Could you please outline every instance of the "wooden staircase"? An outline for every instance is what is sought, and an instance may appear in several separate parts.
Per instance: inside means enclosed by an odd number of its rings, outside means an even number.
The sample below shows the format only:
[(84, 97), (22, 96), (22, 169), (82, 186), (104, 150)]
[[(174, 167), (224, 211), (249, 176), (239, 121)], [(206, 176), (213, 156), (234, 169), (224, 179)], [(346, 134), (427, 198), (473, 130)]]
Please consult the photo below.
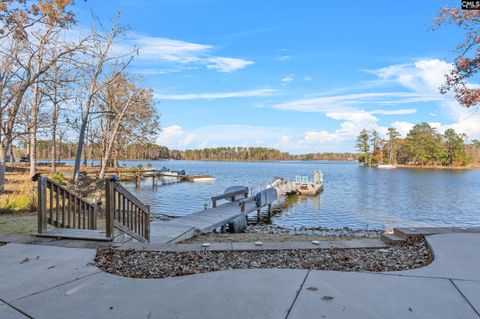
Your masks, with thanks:
[(118, 237), (117, 233), (124, 235), (141, 242), (148, 242), (150, 237), (150, 209), (124, 188), (115, 177), (106, 180), (105, 195), (105, 210), (82, 198), (74, 192), (46, 177), (36, 175), (34, 179), (38, 184), (38, 215), (37, 236), (67, 239), (74, 239), (104, 241), (111, 241)]

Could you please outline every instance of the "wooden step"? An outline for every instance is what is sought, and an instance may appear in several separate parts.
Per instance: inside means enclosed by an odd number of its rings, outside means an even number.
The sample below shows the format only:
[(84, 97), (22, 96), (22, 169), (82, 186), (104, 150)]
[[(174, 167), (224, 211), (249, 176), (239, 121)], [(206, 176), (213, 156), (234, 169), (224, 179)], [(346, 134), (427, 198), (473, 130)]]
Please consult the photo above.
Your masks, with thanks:
[(46, 237), (62, 239), (73, 239), (82, 240), (103, 241), (110, 241), (113, 239), (106, 236), (105, 231), (99, 230), (74, 229), (61, 228), (56, 228), (44, 232), (35, 234), (36, 236), (41, 237)]
[(394, 234), (381, 234), (381, 240), (388, 244), (392, 245), (405, 243), (406, 241), (404, 238), (397, 236)]

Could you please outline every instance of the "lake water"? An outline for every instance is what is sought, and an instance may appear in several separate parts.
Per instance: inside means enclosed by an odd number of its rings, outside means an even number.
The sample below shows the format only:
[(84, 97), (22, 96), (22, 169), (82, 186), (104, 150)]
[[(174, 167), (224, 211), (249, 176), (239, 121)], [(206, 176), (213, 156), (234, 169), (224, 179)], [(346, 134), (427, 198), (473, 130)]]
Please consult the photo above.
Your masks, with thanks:
[(166, 167), (173, 170), (184, 170), (189, 174), (208, 174), (215, 177), (215, 181), (206, 183), (179, 183), (161, 186), (152, 190), (151, 179), (145, 180), (138, 191), (132, 184), (126, 185), (134, 194), (151, 207), (152, 212), (176, 216), (181, 216), (203, 209), (204, 205), (210, 203), (210, 197), (222, 193), (228, 187), (234, 185), (243, 185), (258, 190), (272, 181), (275, 176), (292, 179), (297, 175), (313, 175), (314, 170), (321, 169), (324, 175), (325, 189), (318, 197), (302, 197), (296, 196), (281, 200), (285, 207), (271, 219), (273, 224), (290, 227), (312, 226), (366, 228), (385, 228), (413, 226), (480, 226), (480, 170), (393, 169), (389, 170), (364, 167), (356, 163), (346, 162), (300, 161), (260, 162), (213, 162), (191, 161), (153, 161), (149, 162), (129, 161), (126, 166), (151, 163), (155, 168)]

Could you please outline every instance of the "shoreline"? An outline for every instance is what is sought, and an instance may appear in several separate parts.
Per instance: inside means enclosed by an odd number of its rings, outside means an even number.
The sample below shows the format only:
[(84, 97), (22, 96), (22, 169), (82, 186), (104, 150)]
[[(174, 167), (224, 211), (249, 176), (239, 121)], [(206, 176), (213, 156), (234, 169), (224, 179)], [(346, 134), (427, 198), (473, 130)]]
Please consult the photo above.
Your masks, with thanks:
[(456, 166), (452, 166), (432, 165), (421, 166), (417, 165), (401, 164), (395, 164), (396, 168), (423, 169), (442, 170), (475, 170), (480, 169), (480, 165), (476, 165)]
[[(294, 161), (303, 162), (311, 161), (324, 162), (335, 162), (356, 163), (358, 160), (352, 160), (332, 159), (328, 160), (324, 159), (278, 159), (256, 160), (251, 160), (243, 159), (233, 160), (211, 159), (123, 159), (118, 162), (138, 162), (140, 161), (145, 162), (153, 161), (151, 162), (160, 161), (164, 162), (173, 161), (188, 161), (211, 162), (296, 162)], [(48, 159), (37, 159), (37, 165), (40, 164), (44, 165), (52, 162)], [(62, 159), (61, 164), (63, 160), (64, 161), (74, 161), (74, 159)], [(17, 164), (20, 162), (11, 163), (7, 161), (7, 165)], [(99, 159), (93, 159), (93, 161), (99, 161)], [(82, 163), (81, 167), (85, 167)], [(91, 167), (90, 164), (86, 166)], [(74, 166), (72, 165), (68, 164), (70, 166)]]
[[(125, 160), (119, 160), (119, 162), (155, 162), (182, 161), (195, 162), (193, 161), (202, 162), (233, 162), (231, 163), (240, 162), (329, 162), (354, 163), (362, 164), (355, 160), (329, 159), (331, 160), (319, 159), (279, 159), (257, 160), (248, 160), (244, 159), (240, 160), (206, 159), (134, 159), (127, 159)], [(465, 170), (471, 170), (480, 169), (480, 164), (470, 164), (463, 166), (454, 166), (432, 165), (395, 164), (393, 165), (397, 168), (429, 169)], [(49, 159), (38, 159), (40, 166), (44, 166), (50, 164)], [(12, 165), (12, 166), (20, 164), (19, 162), (12, 163), (8, 162), (6, 166)], [(99, 167), (99, 165), (89, 166), (91, 165), (83, 166), (82, 164), (81, 168), (92, 167)], [(63, 167), (73, 166), (73, 164), (65, 164)], [(75, 159), (63, 159), (66, 161), (72, 161)], [(25, 163), (25, 167), (29, 165), (29, 163)], [(99, 161), (98, 159), (94, 159), (94, 161)], [(118, 167), (122, 169), (126, 167)]]

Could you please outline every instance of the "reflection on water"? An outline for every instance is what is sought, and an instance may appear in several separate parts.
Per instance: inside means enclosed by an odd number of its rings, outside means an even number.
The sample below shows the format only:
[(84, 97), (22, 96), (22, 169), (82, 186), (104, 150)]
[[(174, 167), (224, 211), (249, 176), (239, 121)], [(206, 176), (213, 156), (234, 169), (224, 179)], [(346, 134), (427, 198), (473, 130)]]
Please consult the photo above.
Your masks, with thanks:
[[(324, 174), (325, 191), (316, 197), (291, 196), (276, 205), (282, 206), (281, 212), (272, 217), (272, 223), (290, 227), (309, 226), (371, 228), (389, 228), (401, 226), (480, 226), (480, 197), (479, 170), (444, 170), (410, 169), (381, 170), (364, 167), (354, 163), (307, 161), (265, 162), (211, 162), (189, 161), (152, 161), (154, 168), (166, 167), (176, 170), (184, 169), (190, 174), (207, 174), (215, 177), (215, 181), (204, 183), (171, 183), (152, 189), (151, 179), (143, 181), (140, 190), (135, 190), (133, 183), (126, 186), (143, 201), (151, 206), (152, 212), (178, 216), (185, 215), (203, 209), (205, 204), (210, 204), (210, 197), (221, 193), (228, 187), (234, 185), (244, 185), (256, 190), (263, 188), (276, 176), (293, 179), (296, 175), (312, 175), (314, 170), (321, 169)], [(148, 162), (128, 161), (127, 166), (135, 166), (141, 163), (145, 166)]]

